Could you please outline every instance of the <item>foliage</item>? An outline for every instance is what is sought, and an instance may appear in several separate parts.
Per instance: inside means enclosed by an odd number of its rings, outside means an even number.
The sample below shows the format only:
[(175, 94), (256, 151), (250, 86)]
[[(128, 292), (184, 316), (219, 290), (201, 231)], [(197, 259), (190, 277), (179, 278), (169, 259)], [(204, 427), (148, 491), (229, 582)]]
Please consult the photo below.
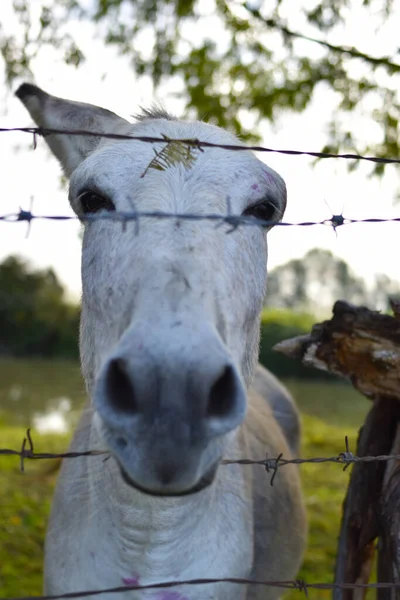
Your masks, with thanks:
[[(1, 508), (0, 529), (0, 597), (9, 597), (25, 596), (42, 593), (42, 563), (46, 522), (48, 518), (55, 481), (53, 470), (56, 464), (50, 461), (45, 464), (33, 461), (26, 467), (27, 473), (21, 474), (19, 467), (19, 461), (0, 456), (0, 504)], [(0, 426), (0, 447), (14, 448), (20, 447), (24, 434), (24, 429), (15, 427)], [(40, 445), (45, 451), (54, 452), (63, 451), (67, 440), (59, 436), (46, 435)]]
[[(292, 10), (293, 0), (273, 0), (258, 3), (233, 0), (95, 0), (89, 3), (84, 0), (48, 0), (41, 4), (30, 0), (11, 0), (16, 27), (0, 29), (0, 50), (7, 82), (11, 84), (28, 74), (36, 58), (44, 50), (54, 57), (62, 55), (66, 63), (77, 67), (86, 60), (84, 43), (74, 33), (74, 21), (86, 21), (92, 25), (92, 32), (129, 58), (132, 68), (138, 76), (149, 76), (156, 87), (166, 81), (176, 80), (177, 95), (184, 98), (187, 111), (214, 121), (247, 139), (256, 137), (255, 128), (262, 118), (272, 121), (284, 111), (303, 111), (315, 96), (317, 90), (328, 89), (334, 92), (338, 102), (338, 110), (333, 111), (327, 131), (329, 138), (323, 150), (334, 152), (343, 149), (393, 156), (399, 155), (399, 127), (400, 109), (398, 97), (400, 66), (389, 57), (374, 57), (351, 47), (339, 47), (327, 42), (329, 35), (336, 38), (356, 8), (360, 18), (372, 18), (382, 31), (394, 12), (393, 0), (314, 0)], [(357, 137), (353, 120), (344, 118), (345, 113), (352, 113), (355, 108), (375, 123), (380, 132), (374, 146)], [(377, 164), (373, 167), (376, 173), (382, 173), (384, 166)], [(244, 126), (242, 118), (246, 114), (251, 126)], [(393, 55), (398, 51), (394, 42)], [(302, 31), (296, 32), (300, 22)]]
[(0, 322), (2, 323), (0, 331), (0, 353), (19, 355), (31, 355), (77, 357), (77, 337), (79, 317), (79, 309), (65, 301), (63, 288), (52, 270), (34, 271), (21, 259), (14, 257), (8, 257), (0, 266)]
[[(308, 582), (333, 582), (342, 505), (351, 472), (350, 468), (344, 472), (338, 465), (328, 464), (324, 466), (313, 464), (305, 464), (301, 469), (303, 487), (309, 519), (309, 537), (307, 550), (299, 578), (303, 579)], [(303, 444), (302, 455), (309, 457), (338, 455), (344, 448), (344, 436), (349, 435), (350, 446), (354, 449), (356, 442), (356, 430), (348, 427), (346, 408), (343, 412), (340, 426), (332, 426), (328, 406), (324, 420), (320, 420), (314, 417), (308, 416), (303, 416)], [(327, 590), (310, 591), (309, 596), (310, 600), (320, 600), (332, 598), (332, 592)], [(291, 592), (285, 596), (285, 600), (296, 600), (299, 596), (298, 592)], [(369, 599), (374, 598), (374, 593), (372, 589), (365, 597)], [(319, 402), (324, 402), (324, 395), (320, 394)]]
[(153, 169), (161, 171), (165, 171), (169, 168), (178, 164), (182, 164), (186, 169), (190, 169), (196, 160), (195, 154), (191, 147), (182, 143), (169, 141), (166, 144), (161, 151), (155, 151), (155, 156), (141, 176), (143, 178), (149, 169)]

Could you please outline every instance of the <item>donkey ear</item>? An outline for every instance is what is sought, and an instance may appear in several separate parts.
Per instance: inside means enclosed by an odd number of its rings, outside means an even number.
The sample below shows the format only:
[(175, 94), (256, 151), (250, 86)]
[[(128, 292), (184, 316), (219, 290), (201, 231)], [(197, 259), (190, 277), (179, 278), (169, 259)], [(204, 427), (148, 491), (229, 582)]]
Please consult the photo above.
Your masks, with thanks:
[[(128, 122), (110, 111), (93, 105), (71, 101), (49, 95), (35, 85), (24, 83), (16, 90), (16, 95), (25, 106), (35, 122), (39, 127), (66, 130), (83, 130), (104, 133), (119, 133), (126, 132)], [(67, 176), (71, 175), (74, 170), (100, 143), (102, 137), (59, 134), (48, 134), (45, 139), (53, 153), (59, 160)]]

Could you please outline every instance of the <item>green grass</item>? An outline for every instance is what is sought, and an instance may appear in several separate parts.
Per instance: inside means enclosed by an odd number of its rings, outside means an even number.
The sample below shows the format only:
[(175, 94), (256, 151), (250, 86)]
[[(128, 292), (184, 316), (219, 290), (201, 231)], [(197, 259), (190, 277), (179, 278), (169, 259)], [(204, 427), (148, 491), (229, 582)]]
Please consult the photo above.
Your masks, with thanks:
[[(348, 385), (289, 380), (285, 383), (295, 397), (302, 413), (303, 432), (301, 456), (305, 458), (335, 456), (345, 450), (345, 435), (349, 440), (350, 449), (355, 450), (358, 432), (370, 407), (370, 402)], [(351, 473), (351, 467), (344, 471), (342, 465), (327, 463), (325, 464), (305, 464), (300, 467), (309, 521), (309, 536), (307, 550), (299, 577), (307, 582), (329, 582), (333, 581), (342, 506)], [(317, 600), (332, 598), (332, 592), (323, 590), (309, 590), (309, 598)], [(285, 600), (294, 600), (299, 598), (299, 591), (291, 591), (284, 596)]]
[[(303, 565), (298, 577), (308, 582), (331, 582), (333, 577), (342, 504), (350, 475), (350, 470), (343, 472), (342, 465), (326, 463), (328, 464), (307, 464), (300, 466), (309, 520), (309, 536), (307, 549)], [(339, 427), (331, 426), (315, 417), (303, 416), (303, 444), (302, 457), (322, 457), (338, 455), (344, 448), (344, 430)], [(309, 598), (331, 598), (331, 591), (309, 591)], [(287, 592), (285, 598), (290, 599), (298, 598), (299, 591)], [(356, 431), (349, 431), (346, 427), (346, 434), (350, 434), (350, 440), (355, 441)]]
[[(0, 597), (8, 597), (38, 594), (42, 593), (42, 565), (44, 534), (56, 477), (51, 473), (55, 466), (54, 461), (25, 461), (25, 472), (21, 474), (19, 457), (0, 456)], [(18, 427), (4, 427), (0, 427), (0, 448), (20, 449), (25, 430)], [(52, 452), (64, 451), (67, 440), (61, 436), (52, 436), (48, 435), (40, 438), (37, 450)]]
[[(18, 457), (0, 456), (0, 597), (9, 597), (40, 594), (42, 590), (42, 566), (44, 534), (56, 477), (54, 470), (55, 461), (26, 461), (25, 472), (21, 474)], [(320, 383), (289, 381), (288, 385), (295, 394), (302, 412), (303, 434), (302, 457), (335, 456), (344, 450), (344, 436), (349, 436), (350, 445), (354, 450), (357, 432), (369, 407), (369, 402), (357, 394), (349, 386)], [(308, 582), (332, 582), (342, 505), (351, 469), (344, 472), (341, 465), (334, 464), (314, 465), (307, 464), (300, 466), (309, 519), (309, 538), (307, 551), (299, 577)], [(63, 383), (56, 382), (57, 392), (63, 388), (74, 399), (74, 389), (80, 396), (79, 377), (75, 367), (68, 365), (66, 369), (57, 364), (49, 368), (44, 383), (36, 374), (46, 364), (27, 365), (26, 371), (11, 366), (12, 362), (5, 364), (0, 362), (0, 406), (8, 395), (8, 386), (14, 385), (15, 380), (20, 381), (24, 390), (35, 387), (35, 392), (41, 399), (41, 406), (45, 407), (52, 383), (59, 377), (64, 377)], [(20, 448), (24, 433), (25, 420), (15, 425), (15, 414), (4, 412), (0, 417), (0, 448)], [(45, 435), (35, 436), (37, 451), (61, 452), (66, 449), (68, 440), (67, 436)], [(318, 600), (331, 598), (331, 591), (309, 591), (309, 598)], [(284, 596), (285, 600), (294, 600), (302, 597), (298, 591), (290, 591)], [(40, 391), (36, 386), (35, 379), (41, 384)], [(6, 421), (7, 414), (11, 414), (11, 420)]]

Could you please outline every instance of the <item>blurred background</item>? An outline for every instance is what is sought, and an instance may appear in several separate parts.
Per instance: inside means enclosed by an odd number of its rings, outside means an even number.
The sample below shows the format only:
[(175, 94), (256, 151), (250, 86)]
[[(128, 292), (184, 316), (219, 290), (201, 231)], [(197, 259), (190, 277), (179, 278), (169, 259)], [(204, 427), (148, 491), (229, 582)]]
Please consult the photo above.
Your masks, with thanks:
[[(32, 125), (28, 115), (13, 93), (22, 81), (31, 81), (53, 94), (106, 107), (129, 119), (140, 107), (159, 102), (179, 117), (201, 119), (227, 128), (248, 143), (259, 143), (270, 148), (340, 152), (399, 158), (400, 6), (392, 0), (273, 0), (265, 2), (230, 0), (2, 0), (0, 7), (0, 128)], [(328, 317), (337, 298), (387, 312), (388, 297), (400, 294), (399, 223), (359, 223), (333, 229), (327, 226), (275, 228), (269, 236), (269, 284), (263, 314), (260, 360), (287, 384), (301, 408), (304, 434), (302, 456), (333, 456), (344, 450), (344, 435), (348, 435), (353, 446), (370, 404), (345, 382), (302, 366), (271, 351), (275, 342), (309, 331), (313, 324)], [(64, 222), (33, 221), (28, 231), (26, 223), (0, 222), (0, 447), (19, 448), (26, 428), (31, 426), (38, 451), (64, 451), (86, 396), (78, 364), (80, 226), (75, 220)], [(359, 161), (259, 153), (258, 157), (278, 171), (286, 180), (288, 191), (287, 221), (320, 221), (336, 215), (357, 219), (399, 216), (399, 166)], [(58, 461), (29, 463), (21, 475), (17, 459), (0, 456), (0, 597), (40, 594), (44, 530), (58, 466)], [(33, 153), (32, 137), (21, 133), (0, 133), (1, 183), (0, 215), (18, 212), (20, 207), (44, 215), (73, 215), (66, 199), (66, 184), (42, 139)], [(337, 465), (301, 467), (310, 518), (310, 544), (300, 576), (309, 581), (332, 581), (341, 505), (349, 476)], [(329, 592), (310, 592), (310, 597), (329, 598)]]

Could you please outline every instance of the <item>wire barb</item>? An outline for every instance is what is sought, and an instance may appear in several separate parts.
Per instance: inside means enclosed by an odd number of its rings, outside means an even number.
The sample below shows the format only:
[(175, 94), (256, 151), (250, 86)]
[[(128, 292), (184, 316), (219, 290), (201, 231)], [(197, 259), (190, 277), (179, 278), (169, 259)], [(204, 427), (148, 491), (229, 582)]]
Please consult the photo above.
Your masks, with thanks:
[(9, 456), (18, 456), (20, 459), (20, 468), (21, 472), (25, 472), (24, 465), (24, 460), (29, 459), (37, 460), (44, 459), (74, 458), (86, 456), (94, 456), (105, 455), (110, 456), (108, 451), (102, 450), (91, 450), (80, 452), (51, 453), (45, 452), (36, 452), (34, 448), (33, 437), (32, 439), (31, 429), (27, 429), (25, 436), (22, 442), (21, 449), (17, 450), (4, 448), (0, 448), (0, 455)]
[(338, 227), (343, 225), (344, 223), (345, 225), (345, 219), (343, 215), (341, 214), (339, 215), (333, 215), (331, 219), (332, 226), (335, 231)]
[(342, 461), (348, 463), (344, 466), (343, 471), (346, 471), (350, 464), (354, 463), (357, 459), (354, 455), (349, 449), (349, 444), (348, 437), (346, 434), (345, 439), (345, 452), (343, 452), (338, 455), (338, 459), (342, 460)]
[(270, 485), (273, 486), (274, 481), (278, 471), (279, 465), (280, 467), (280, 462), (283, 456), (283, 452), (275, 459), (269, 459), (267, 453), (266, 458), (265, 465), (265, 469), (269, 474), (271, 470), (273, 473), (271, 478)]
[(307, 583), (303, 580), (302, 579), (298, 579), (294, 582), (296, 586), (296, 587), (299, 591), (304, 593), (307, 599), (309, 597), (308, 592), (308, 587)]

